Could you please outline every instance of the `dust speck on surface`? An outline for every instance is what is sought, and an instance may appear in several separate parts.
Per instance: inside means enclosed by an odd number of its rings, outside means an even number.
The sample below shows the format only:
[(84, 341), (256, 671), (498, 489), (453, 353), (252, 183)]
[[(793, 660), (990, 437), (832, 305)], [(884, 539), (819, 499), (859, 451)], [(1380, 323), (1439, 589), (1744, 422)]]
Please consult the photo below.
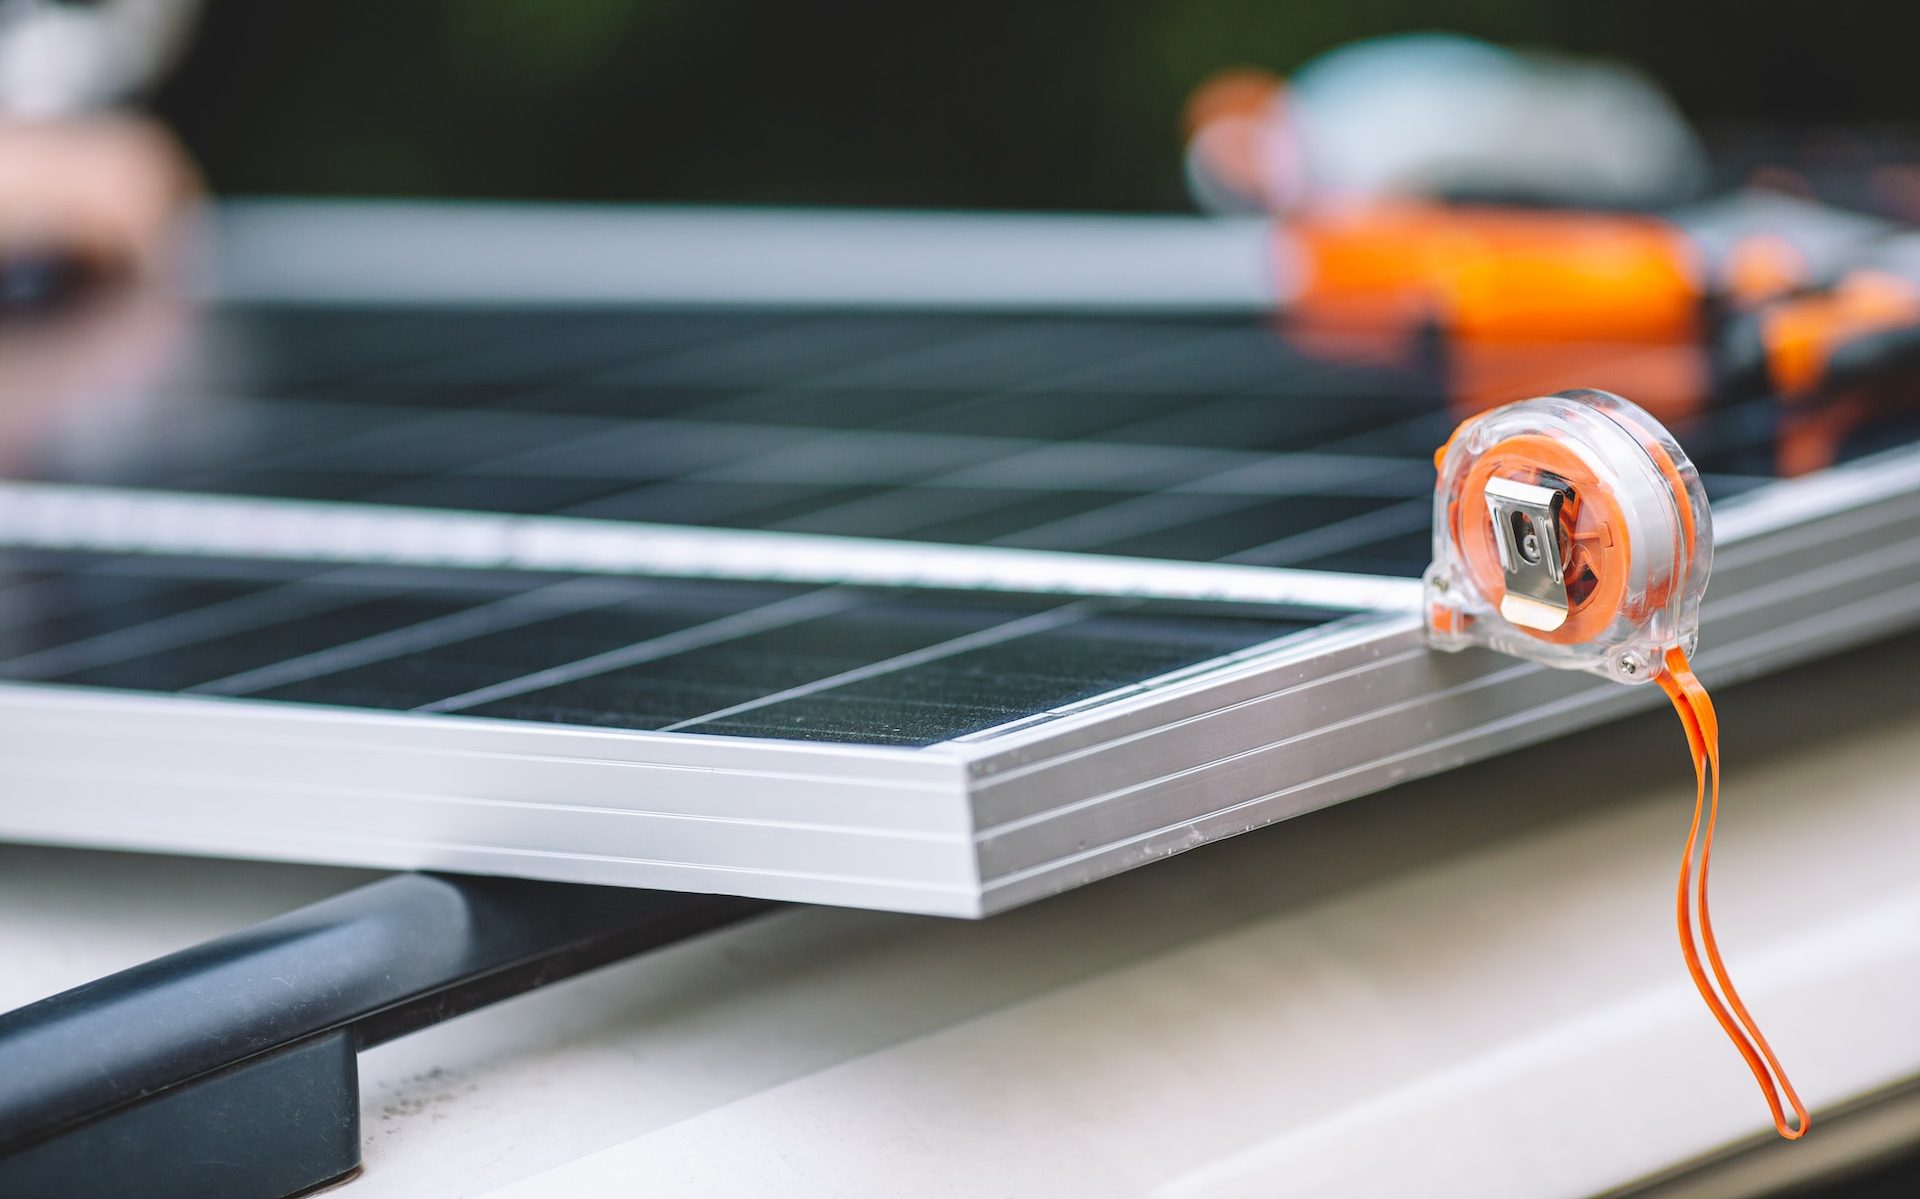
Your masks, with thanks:
[(459, 1073), (442, 1068), (434, 1069), (410, 1076), (401, 1081), (394, 1095), (381, 1106), (378, 1117), (381, 1122), (393, 1122), (422, 1116), (435, 1121), (445, 1118), (443, 1108), (462, 1097), (476, 1092), (479, 1084), (464, 1080)]

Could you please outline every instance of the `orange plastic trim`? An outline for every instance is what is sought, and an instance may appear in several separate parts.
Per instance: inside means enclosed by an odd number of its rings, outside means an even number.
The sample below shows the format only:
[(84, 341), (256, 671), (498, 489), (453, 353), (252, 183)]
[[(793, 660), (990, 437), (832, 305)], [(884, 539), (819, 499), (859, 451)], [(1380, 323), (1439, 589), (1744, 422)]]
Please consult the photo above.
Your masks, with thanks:
[(1267, 116), (1274, 101), (1285, 93), (1284, 79), (1271, 72), (1257, 67), (1236, 67), (1221, 71), (1204, 80), (1189, 97), (1183, 115), (1184, 132), (1190, 137), (1210, 125), (1223, 120), (1257, 120)]
[(1729, 300), (1737, 307), (1750, 309), (1788, 295), (1808, 283), (1812, 272), (1804, 254), (1786, 238), (1770, 234), (1756, 234), (1741, 238), (1733, 244), (1724, 268), (1722, 286)]
[(1849, 273), (1830, 291), (1782, 300), (1767, 308), (1762, 318), (1761, 337), (1771, 382), (1781, 391), (1793, 395), (1809, 394), (1819, 386), (1834, 349), (1845, 342), (1868, 333), (1920, 323), (1920, 289), (1901, 277), (1877, 271), (1862, 270)]

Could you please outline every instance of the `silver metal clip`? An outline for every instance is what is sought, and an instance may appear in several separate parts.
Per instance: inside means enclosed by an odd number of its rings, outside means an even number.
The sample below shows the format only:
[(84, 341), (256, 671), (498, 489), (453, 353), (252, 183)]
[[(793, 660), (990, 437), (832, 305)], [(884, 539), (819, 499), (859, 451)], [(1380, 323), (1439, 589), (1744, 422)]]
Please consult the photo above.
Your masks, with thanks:
[(1562, 553), (1560, 515), (1569, 491), (1496, 476), (1489, 480), (1484, 490), (1503, 572), (1506, 592), (1500, 606), (1502, 616), (1510, 623), (1542, 631), (1553, 631), (1565, 623), (1570, 613)]

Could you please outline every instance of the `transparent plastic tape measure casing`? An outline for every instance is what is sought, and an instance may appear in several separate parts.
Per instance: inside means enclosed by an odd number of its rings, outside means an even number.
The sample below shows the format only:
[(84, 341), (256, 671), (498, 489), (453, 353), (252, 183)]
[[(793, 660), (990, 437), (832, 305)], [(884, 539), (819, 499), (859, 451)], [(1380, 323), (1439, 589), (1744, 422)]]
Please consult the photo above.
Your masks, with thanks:
[(1437, 456), (1433, 562), (1424, 575), (1428, 631), (1435, 646), (1452, 651), (1478, 644), (1557, 668), (1589, 670), (1629, 684), (1652, 681), (1669, 646), (1692, 652), (1712, 555), (1711, 518), (1699, 475), (1671, 435), (1641, 408), (1611, 393), (1583, 390), (1509, 404), (1463, 423)]

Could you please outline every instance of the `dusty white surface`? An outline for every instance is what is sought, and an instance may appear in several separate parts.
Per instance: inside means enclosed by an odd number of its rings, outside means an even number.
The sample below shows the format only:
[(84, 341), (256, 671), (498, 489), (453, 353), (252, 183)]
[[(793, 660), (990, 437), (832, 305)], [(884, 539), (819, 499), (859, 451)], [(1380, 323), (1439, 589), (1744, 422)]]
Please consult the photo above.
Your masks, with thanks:
[[(1665, 715), (1626, 723), (1270, 829), (981, 924), (830, 910), (793, 910), (469, 1016), (362, 1056), (367, 1170), (346, 1196), (811, 1195), (1588, 1195), (1765, 1129), (1766, 1115), (1746, 1071), (1690, 991), (1672, 941), (1671, 890), (1692, 784), (1678, 725)], [(1717, 921), (1736, 977), (1809, 1100), (1827, 1104), (1920, 1072), (1920, 869), (1920, 696), (1910, 696), (1920, 639), (1726, 693), (1728, 809), (1714, 877)], [(271, 914), (368, 877), (345, 871), (5, 847), (0, 862), (0, 1003), (15, 1004)]]

